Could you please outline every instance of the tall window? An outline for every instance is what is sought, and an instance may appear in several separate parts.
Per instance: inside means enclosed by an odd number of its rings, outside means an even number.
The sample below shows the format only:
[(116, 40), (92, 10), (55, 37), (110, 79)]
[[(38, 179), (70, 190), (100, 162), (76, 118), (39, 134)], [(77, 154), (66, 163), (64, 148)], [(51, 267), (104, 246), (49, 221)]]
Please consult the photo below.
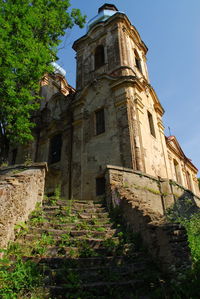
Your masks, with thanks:
[(138, 70), (142, 73), (142, 69), (141, 60), (137, 52), (138, 51), (134, 51), (135, 55), (135, 63)]
[(188, 189), (192, 190), (191, 179), (190, 173), (187, 171), (186, 172), (186, 177), (187, 181)]
[(180, 167), (178, 162), (174, 159), (173, 160), (175, 174), (175, 178), (177, 182), (177, 183), (182, 184), (181, 173)]
[(105, 62), (105, 58), (104, 47), (103, 45), (99, 45), (99, 47), (98, 45), (95, 51), (95, 69), (96, 69), (102, 66), (102, 64), (103, 66)]
[(105, 194), (105, 178), (103, 177), (98, 177), (100, 178), (96, 178), (96, 195), (99, 196)]
[(104, 110), (103, 108), (101, 109), (96, 111), (95, 113), (96, 129), (96, 135), (98, 135), (104, 132), (105, 132), (105, 121)]
[(49, 156), (49, 163), (52, 164), (60, 161), (61, 157), (62, 141), (62, 136), (61, 134), (57, 134), (59, 135), (55, 135), (50, 141)]
[(151, 135), (155, 137), (156, 137), (154, 125), (153, 120), (152, 114), (148, 111), (147, 114), (148, 112), (148, 118), (150, 130)]

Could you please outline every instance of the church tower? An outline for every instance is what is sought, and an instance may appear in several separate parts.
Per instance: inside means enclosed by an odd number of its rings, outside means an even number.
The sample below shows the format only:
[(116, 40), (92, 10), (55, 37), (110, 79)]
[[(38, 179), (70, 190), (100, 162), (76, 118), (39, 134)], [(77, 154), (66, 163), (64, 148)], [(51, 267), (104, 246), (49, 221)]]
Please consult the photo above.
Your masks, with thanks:
[[(98, 15), (88, 22), (86, 35), (75, 41), (73, 48), (77, 54), (77, 92), (74, 104), (74, 116), (73, 125), (74, 129), (73, 160), (73, 183), (74, 197), (80, 193), (83, 199), (89, 199), (96, 195), (100, 195), (103, 189), (104, 182), (103, 176), (107, 165), (113, 165), (144, 172), (155, 176), (168, 177), (168, 169), (167, 154), (162, 117), (164, 111), (149, 81), (146, 60), (147, 48), (136, 29), (130, 22), (127, 16), (123, 13), (119, 12), (115, 5), (105, 4), (98, 11)], [(77, 172), (81, 171), (81, 177), (77, 179)]]

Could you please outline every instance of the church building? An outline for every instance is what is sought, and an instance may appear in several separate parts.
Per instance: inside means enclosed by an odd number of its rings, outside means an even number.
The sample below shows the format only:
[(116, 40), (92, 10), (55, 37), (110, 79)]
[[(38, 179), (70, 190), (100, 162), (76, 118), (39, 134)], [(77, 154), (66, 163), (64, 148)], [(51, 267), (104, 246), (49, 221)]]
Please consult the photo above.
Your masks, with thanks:
[(185, 155), (175, 136), (165, 137), (162, 117), (164, 110), (149, 80), (146, 59), (148, 49), (137, 30), (131, 23), (127, 16), (118, 10), (115, 5), (105, 4), (98, 11), (98, 15), (88, 22), (86, 34), (74, 42), (73, 47), (76, 53), (77, 62), (76, 85), (76, 90), (70, 86), (65, 78), (65, 71), (56, 64), (54, 73), (45, 75), (41, 82), (41, 108), (33, 116), (33, 120), (36, 124), (34, 131), (34, 141), (26, 146), (20, 146), (11, 149), (9, 159), (11, 164), (23, 163), (27, 158), (35, 162), (48, 162), (49, 170), (47, 176), (46, 188), (49, 193), (53, 192), (57, 186), (61, 185), (62, 193), (66, 198), (85, 199), (93, 199), (104, 194), (105, 188), (105, 173), (107, 165), (112, 165), (130, 169), (153, 176), (172, 180), (199, 195), (197, 175), (198, 170)]

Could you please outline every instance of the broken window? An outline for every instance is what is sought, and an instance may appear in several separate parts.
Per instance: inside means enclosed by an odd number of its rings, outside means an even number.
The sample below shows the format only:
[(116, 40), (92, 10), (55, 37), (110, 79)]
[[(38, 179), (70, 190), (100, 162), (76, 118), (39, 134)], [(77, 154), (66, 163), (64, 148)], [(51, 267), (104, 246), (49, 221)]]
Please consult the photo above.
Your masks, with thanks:
[(103, 45), (99, 45), (99, 47), (98, 45), (95, 51), (95, 69), (96, 69), (104, 65), (105, 61), (104, 47)]
[(98, 135), (104, 132), (105, 132), (105, 123), (104, 110), (103, 108), (99, 110), (98, 109), (95, 113), (96, 125), (96, 135)]
[(148, 111), (148, 118), (150, 130), (152, 136), (156, 137), (154, 125), (153, 121), (153, 117), (151, 113)]
[(57, 134), (59, 135), (55, 135), (50, 141), (49, 156), (49, 163), (52, 164), (60, 161), (61, 157), (62, 141), (62, 136), (61, 134)]
[(99, 196), (105, 194), (105, 184), (106, 186), (105, 182), (105, 178), (103, 177), (98, 177), (100, 178), (96, 178), (96, 195)]

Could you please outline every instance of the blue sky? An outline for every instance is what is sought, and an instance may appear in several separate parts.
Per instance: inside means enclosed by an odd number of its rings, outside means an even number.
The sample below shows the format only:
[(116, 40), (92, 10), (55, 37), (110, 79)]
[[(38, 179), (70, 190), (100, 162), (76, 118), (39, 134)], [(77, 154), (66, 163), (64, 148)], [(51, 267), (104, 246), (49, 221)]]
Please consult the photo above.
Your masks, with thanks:
[[(200, 11), (200, 0), (142, 0), (138, 1), (132, 0), (115, 0), (111, 1), (91, 0), (71, 0), (72, 7), (80, 8), (83, 14), (86, 14), (88, 20), (95, 16), (99, 7), (106, 2), (115, 4), (119, 10), (127, 14), (131, 22), (138, 30), (143, 40), (149, 49), (147, 56), (147, 62), (151, 84), (154, 88), (165, 110), (164, 123), (166, 129), (164, 134), (169, 135), (168, 126), (171, 130), (171, 134), (176, 136), (183, 150), (196, 166), (200, 169), (200, 156), (199, 152), (200, 130), (200, 19), (199, 15)], [(75, 78), (76, 68), (75, 53), (71, 48), (74, 41), (78, 38), (85, 34), (86, 30), (75, 27), (72, 30), (68, 30), (64, 39), (61, 50), (59, 50), (58, 55), (60, 59), (59, 63), (67, 72), (66, 77), (69, 83), (75, 87)]]

